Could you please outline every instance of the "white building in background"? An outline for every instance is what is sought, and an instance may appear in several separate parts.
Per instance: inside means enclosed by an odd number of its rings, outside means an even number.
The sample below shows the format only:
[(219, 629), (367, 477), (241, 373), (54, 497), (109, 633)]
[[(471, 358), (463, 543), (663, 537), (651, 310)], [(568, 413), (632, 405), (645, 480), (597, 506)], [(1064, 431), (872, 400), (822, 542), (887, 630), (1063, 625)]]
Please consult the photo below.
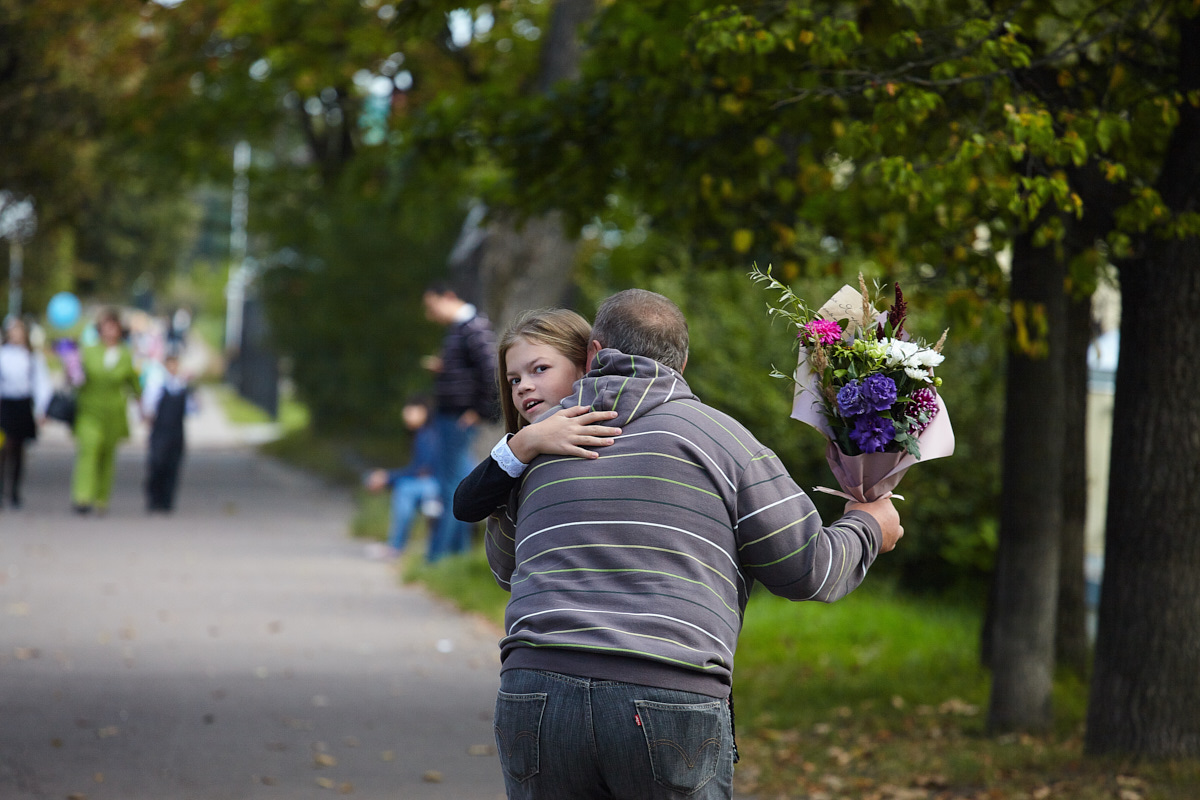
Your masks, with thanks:
[(1120, 335), (1119, 331), (1120, 299), (1118, 290), (1104, 284), (1093, 299), (1093, 310), (1103, 332), (1093, 341), (1088, 350), (1087, 461), (1088, 496), (1085, 529), (1085, 571), (1089, 612), (1089, 632), (1094, 636), (1095, 615), (1098, 604), (1103, 570), (1114, 392)]

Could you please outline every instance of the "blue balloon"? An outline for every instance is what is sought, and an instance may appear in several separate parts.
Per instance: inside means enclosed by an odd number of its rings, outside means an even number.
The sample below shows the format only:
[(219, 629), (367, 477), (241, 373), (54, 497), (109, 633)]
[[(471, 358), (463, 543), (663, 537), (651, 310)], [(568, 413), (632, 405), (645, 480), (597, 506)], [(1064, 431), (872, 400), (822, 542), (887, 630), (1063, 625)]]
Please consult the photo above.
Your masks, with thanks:
[(81, 304), (77, 297), (69, 292), (60, 292), (52, 297), (47, 308), (47, 319), (52, 326), (62, 329), (69, 328), (78, 322), (81, 311)]

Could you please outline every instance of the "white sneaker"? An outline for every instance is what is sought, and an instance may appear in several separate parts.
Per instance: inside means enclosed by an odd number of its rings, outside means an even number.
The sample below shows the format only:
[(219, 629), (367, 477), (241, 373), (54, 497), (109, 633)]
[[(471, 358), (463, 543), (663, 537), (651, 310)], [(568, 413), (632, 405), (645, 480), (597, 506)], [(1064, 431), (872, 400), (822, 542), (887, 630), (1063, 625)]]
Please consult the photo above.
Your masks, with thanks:
[(394, 559), (399, 555), (398, 551), (386, 544), (377, 542), (368, 544), (365, 549), (365, 553), (366, 557), (372, 560), (385, 561), (389, 561)]

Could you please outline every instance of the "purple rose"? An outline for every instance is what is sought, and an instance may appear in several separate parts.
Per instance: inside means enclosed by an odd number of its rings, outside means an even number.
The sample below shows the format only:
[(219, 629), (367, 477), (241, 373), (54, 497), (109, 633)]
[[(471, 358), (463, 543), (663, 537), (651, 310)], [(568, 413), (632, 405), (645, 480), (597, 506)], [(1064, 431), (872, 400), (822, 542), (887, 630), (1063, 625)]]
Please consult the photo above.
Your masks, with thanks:
[(897, 397), (897, 388), (895, 382), (890, 378), (881, 374), (873, 374), (864, 379), (862, 383), (861, 394), (868, 409), (875, 411), (885, 411), (891, 408)]
[(843, 417), (848, 418), (864, 414), (869, 410), (862, 393), (860, 383), (856, 380), (851, 380), (839, 390), (836, 398), (838, 410)]
[(865, 453), (883, 452), (888, 444), (895, 439), (895, 430), (892, 420), (871, 414), (858, 417), (855, 421), (854, 428), (849, 433), (849, 438)]

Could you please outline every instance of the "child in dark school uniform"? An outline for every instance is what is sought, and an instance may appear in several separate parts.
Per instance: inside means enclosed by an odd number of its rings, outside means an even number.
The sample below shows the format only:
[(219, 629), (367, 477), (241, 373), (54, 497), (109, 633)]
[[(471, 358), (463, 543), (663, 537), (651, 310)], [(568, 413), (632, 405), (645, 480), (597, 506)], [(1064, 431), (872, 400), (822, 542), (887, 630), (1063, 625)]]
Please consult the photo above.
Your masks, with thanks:
[(146, 485), (147, 511), (169, 513), (173, 510), (180, 469), (185, 449), (185, 430), (184, 421), (187, 414), (195, 409), (188, 380), (180, 373), (179, 356), (170, 352), (163, 360), (163, 368), (149, 374), (142, 396), (142, 411), (151, 426), (149, 440)]

